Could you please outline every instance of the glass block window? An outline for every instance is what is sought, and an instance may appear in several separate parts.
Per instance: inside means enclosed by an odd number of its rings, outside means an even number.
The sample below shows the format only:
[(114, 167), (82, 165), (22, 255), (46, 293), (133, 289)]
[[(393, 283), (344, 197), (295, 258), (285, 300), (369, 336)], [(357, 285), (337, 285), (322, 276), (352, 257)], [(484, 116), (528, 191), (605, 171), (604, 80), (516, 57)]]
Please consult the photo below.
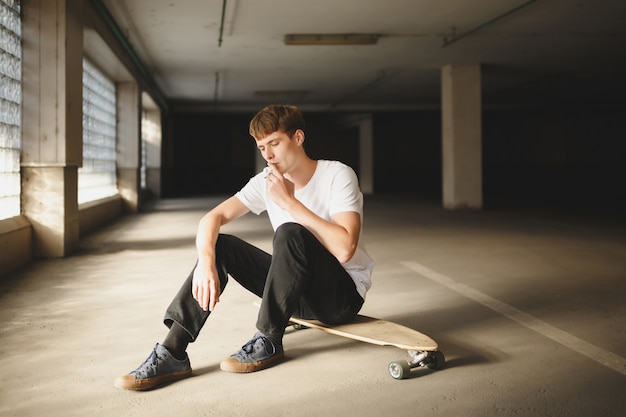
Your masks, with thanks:
[(6, 219), (20, 214), (20, 164), (21, 142), (21, 26), (19, 0), (0, 0), (0, 219)]
[(116, 97), (115, 84), (85, 58), (83, 64), (83, 166), (79, 168), (78, 183), (78, 202), (83, 203), (118, 194), (116, 175)]

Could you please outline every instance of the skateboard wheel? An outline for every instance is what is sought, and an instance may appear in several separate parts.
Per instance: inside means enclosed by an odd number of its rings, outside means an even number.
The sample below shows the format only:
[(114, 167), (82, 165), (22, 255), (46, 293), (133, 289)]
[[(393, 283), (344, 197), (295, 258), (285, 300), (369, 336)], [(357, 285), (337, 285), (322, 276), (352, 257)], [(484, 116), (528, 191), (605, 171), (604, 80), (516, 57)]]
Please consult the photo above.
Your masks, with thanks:
[(435, 351), (430, 354), (429, 355), (429, 362), (427, 365), (428, 369), (438, 370), (443, 368), (445, 361), (445, 357), (442, 351)]
[(407, 377), (410, 373), (411, 368), (407, 361), (395, 361), (390, 363), (388, 369), (391, 376), (395, 379), (403, 379)]

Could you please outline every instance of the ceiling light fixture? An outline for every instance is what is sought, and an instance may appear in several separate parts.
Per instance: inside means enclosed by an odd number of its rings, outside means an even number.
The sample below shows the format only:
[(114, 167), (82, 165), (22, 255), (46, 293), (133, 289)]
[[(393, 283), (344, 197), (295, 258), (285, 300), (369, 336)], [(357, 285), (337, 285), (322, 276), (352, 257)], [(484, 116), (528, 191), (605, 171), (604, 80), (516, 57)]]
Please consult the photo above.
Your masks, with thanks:
[(285, 45), (373, 45), (377, 43), (380, 35), (376, 34), (287, 34), (284, 38)]

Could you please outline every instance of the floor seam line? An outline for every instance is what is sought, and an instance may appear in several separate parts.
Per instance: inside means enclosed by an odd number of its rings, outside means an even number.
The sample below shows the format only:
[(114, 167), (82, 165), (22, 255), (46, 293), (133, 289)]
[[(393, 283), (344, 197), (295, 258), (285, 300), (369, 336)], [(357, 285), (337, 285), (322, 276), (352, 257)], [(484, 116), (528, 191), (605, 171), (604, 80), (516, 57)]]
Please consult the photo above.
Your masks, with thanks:
[(431, 269), (415, 261), (405, 261), (400, 264), (426, 278), (448, 288), (489, 308), (529, 329), (534, 331), (607, 367), (626, 376), (626, 359), (614, 353), (590, 343), (543, 321), (531, 315), (466, 285), (462, 284), (447, 276)]

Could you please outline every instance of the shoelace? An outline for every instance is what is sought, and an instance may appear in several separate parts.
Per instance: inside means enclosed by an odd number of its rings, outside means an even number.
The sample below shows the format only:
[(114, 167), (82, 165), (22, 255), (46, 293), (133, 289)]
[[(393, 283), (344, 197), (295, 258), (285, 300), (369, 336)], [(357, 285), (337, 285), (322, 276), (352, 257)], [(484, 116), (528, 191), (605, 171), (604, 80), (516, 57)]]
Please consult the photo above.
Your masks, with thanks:
[(132, 374), (141, 378), (145, 378), (150, 376), (150, 375), (156, 373), (150, 371), (156, 370), (158, 364), (159, 356), (158, 356), (155, 348), (150, 355), (144, 362), (141, 366), (131, 373)]
[(261, 335), (255, 337), (248, 342), (243, 346), (241, 350), (248, 355), (254, 353), (257, 342), (260, 340), (263, 344), (265, 351), (268, 355), (275, 353), (275, 348), (272, 343), (268, 339)]

